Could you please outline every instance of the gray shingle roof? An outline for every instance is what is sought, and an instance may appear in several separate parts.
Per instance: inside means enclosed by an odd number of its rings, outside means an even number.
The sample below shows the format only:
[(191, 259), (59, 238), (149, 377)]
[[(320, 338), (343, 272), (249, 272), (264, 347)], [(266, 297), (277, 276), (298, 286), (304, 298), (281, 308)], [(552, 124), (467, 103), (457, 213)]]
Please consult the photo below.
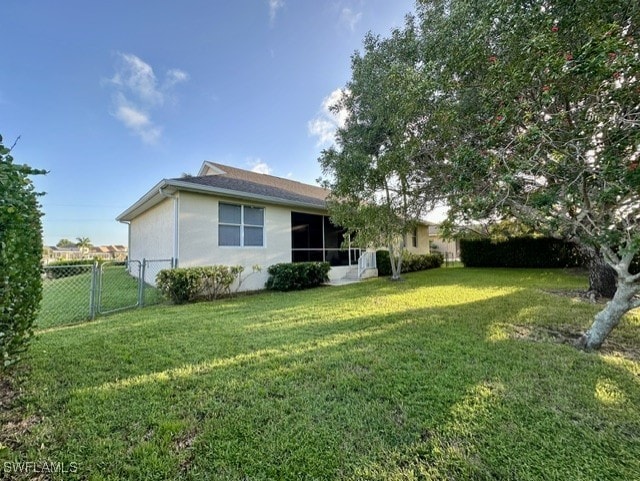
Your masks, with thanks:
[(261, 174), (220, 164), (210, 163), (225, 172), (224, 174), (187, 177), (172, 180), (204, 186), (228, 190), (236, 192), (262, 196), (285, 201), (305, 203), (322, 208), (326, 207), (325, 201), (329, 191), (319, 187), (265, 174)]

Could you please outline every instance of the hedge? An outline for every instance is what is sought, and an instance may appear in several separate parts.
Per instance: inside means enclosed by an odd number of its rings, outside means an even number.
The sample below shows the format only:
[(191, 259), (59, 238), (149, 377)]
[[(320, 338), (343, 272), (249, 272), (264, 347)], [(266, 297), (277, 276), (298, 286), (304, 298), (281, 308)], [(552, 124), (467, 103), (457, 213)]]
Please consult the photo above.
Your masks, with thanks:
[[(443, 258), (442, 254), (438, 253), (418, 255), (404, 251), (403, 256), (401, 270), (402, 273), (412, 272), (438, 268), (443, 264)], [(389, 252), (385, 250), (376, 251), (376, 261), (379, 276), (391, 276), (392, 274)]]
[(42, 232), (40, 207), (37, 194), (28, 176), (45, 173), (23, 165), (14, 164), (9, 148), (4, 147), (0, 135), (0, 374), (20, 360), (21, 353), (25, 351), (33, 334), (33, 327), (39, 308), (42, 295), (41, 261), (42, 251)]
[(581, 264), (579, 253), (573, 244), (553, 238), (542, 238), (521, 237), (510, 239), (506, 241), (494, 242), (489, 239), (460, 239), (461, 260), (466, 267), (513, 267), (546, 268), (573, 267)]
[(269, 277), (266, 283), (266, 288), (271, 290), (284, 291), (298, 290), (315, 287), (329, 281), (328, 274), (330, 270), (330, 264), (326, 262), (302, 262), (298, 263), (281, 263), (272, 265), (267, 270)]
[(236, 266), (214, 265), (214, 266), (168, 269), (161, 270), (156, 277), (156, 284), (162, 294), (176, 304), (180, 304), (202, 300), (211, 300), (231, 294), (231, 285), (238, 280), (244, 269), (242, 266)]

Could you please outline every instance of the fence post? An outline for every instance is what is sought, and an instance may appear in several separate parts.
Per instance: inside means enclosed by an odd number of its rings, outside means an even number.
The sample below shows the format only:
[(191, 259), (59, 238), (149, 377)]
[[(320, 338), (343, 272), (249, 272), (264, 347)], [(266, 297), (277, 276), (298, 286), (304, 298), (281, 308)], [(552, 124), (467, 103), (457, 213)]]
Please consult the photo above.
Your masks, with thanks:
[(90, 297), (89, 316), (91, 320), (94, 320), (96, 315), (97, 307), (96, 302), (97, 304), (98, 276), (98, 266), (97, 262), (94, 262), (92, 269)]
[(146, 265), (147, 261), (144, 257), (139, 265), (138, 273), (139, 291), (139, 296), (138, 303), (140, 308), (144, 307), (144, 297), (145, 285)]

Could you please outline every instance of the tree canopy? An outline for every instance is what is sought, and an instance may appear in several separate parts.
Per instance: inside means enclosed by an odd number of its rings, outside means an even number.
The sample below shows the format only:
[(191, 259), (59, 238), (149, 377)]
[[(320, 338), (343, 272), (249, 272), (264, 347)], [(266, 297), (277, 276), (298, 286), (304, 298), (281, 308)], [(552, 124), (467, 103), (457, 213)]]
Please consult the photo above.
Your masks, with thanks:
[[(412, 188), (401, 192), (423, 206), (425, 200), (447, 199), (450, 223), (463, 223), (472, 220), (514, 218), (540, 232), (564, 238), (598, 252), (617, 274), (616, 294), (582, 338), (586, 349), (598, 348), (627, 311), (639, 306), (640, 276), (629, 271), (632, 259), (640, 250), (640, 54), (640, 3), (617, 0), (605, 2), (576, 2), (568, 0), (456, 0), (425, 0), (418, 2), (415, 17), (408, 17), (405, 28), (394, 31), (388, 40), (367, 36), (364, 55), (354, 55), (353, 71), (346, 103), (350, 121), (338, 134), (338, 148), (322, 154), (323, 167), (335, 175), (336, 199), (342, 205), (350, 198), (355, 206), (370, 205), (370, 199), (346, 196), (341, 183), (378, 175), (383, 167)], [(366, 190), (358, 183), (353, 189)]]
[(334, 222), (357, 234), (357, 242), (363, 246), (386, 246), (390, 252), (393, 279), (399, 278), (401, 270), (403, 239), (415, 226), (421, 215), (429, 206), (428, 190), (424, 188), (425, 179), (417, 174), (415, 166), (421, 147), (412, 133), (419, 133), (412, 125), (420, 106), (416, 102), (422, 77), (414, 68), (417, 49), (414, 31), (409, 24), (405, 30), (395, 30), (389, 40), (369, 35), (364, 40), (365, 54), (354, 54), (352, 61), (352, 78), (345, 88), (341, 99), (334, 109), (346, 113), (346, 123), (336, 134), (336, 146), (324, 151), (320, 160), (326, 180), (325, 184), (332, 192), (329, 201), (329, 208)]

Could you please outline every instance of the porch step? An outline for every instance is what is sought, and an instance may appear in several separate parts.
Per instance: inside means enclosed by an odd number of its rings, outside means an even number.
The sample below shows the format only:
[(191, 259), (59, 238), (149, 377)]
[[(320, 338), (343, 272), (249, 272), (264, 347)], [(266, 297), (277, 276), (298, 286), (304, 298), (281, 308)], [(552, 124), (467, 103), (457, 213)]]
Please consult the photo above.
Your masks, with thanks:
[(344, 277), (345, 279), (352, 280), (360, 280), (358, 274), (358, 268), (356, 267), (348, 270)]

